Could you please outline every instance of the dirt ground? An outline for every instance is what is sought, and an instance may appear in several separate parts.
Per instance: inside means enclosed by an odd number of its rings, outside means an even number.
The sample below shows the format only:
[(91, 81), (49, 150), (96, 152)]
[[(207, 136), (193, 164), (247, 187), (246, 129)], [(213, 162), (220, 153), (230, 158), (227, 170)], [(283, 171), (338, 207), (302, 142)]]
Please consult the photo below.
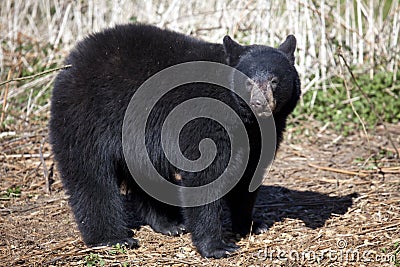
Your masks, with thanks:
[[(134, 233), (140, 241), (140, 248), (131, 250), (122, 248), (87, 248), (82, 242), (71, 212), (46, 139), (47, 131), (45, 121), (34, 127), (19, 125), (0, 133), (0, 266), (7, 266), (400, 266), (400, 161), (393, 156), (395, 151), (386, 136), (389, 132), (396, 146), (400, 149), (400, 125), (389, 125), (388, 132), (377, 126), (376, 133), (369, 135), (369, 140), (361, 133), (345, 137), (333, 133), (314, 123), (289, 129), (278, 155), (262, 187), (256, 209), (256, 216), (263, 218), (271, 227), (267, 233), (242, 239), (238, 243), (242, 249), (229, 258), (217, 260), (201, 258), (191, 243), (189, 233), (175, 238), (155, 233), (146, 225)], [(45, 192), (48, 187), (51, 193)]]

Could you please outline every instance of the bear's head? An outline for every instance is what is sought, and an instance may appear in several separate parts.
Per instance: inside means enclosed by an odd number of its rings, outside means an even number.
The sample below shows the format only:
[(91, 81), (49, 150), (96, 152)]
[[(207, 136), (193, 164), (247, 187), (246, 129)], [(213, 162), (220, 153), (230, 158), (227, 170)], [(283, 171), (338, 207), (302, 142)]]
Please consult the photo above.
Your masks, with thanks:
[(294, 108), (300, 96), (300, 83), (297, 71), (294, 66), (294, 52), (296, 48), (296, 40), (293, 35), (289, 35), (283, 43), (277, 48), (273, 48), (268, 46), (258, 45), (243, 46), (232, 40), (229, 36), (225, 36), (223, 40), (223, 44), (226, 56), (227, 64), (245, 74), (248, 78), (241, 90), (245, 90), (240, 95), (245, 95), (248, 102), (256, 115), (260, 117), (264, 117), (278, 114), (288, 115)]

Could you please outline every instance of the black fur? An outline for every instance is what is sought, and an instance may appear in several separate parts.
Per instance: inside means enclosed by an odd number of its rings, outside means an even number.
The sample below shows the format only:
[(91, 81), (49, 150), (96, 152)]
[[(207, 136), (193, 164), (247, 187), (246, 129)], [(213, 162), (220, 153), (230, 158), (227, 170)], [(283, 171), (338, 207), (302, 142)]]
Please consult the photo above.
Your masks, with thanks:
[[(158, 117), (147, 125), (146, 144), (155, 167), (166, 178), (186, 186), (194, 186), (211, 182), (224, 170), (231, 153), (240, 165), (241, 156), (230, 150), (230, 142), (222, 127), (209, 119), (198, 119), (183, 128), (180, 139), (180, 149), (187, 158), (194, 159), (199, 157), (198, 143), (206, 137), (213, 139), (217, 147), (217, 156), (212, 167), (195, 174), (181, 171), (168, 164), (160, 146), (159, 133), (163, 119), (175, 105), (187, 99), (202, 96), (207, 96), (221, 99), (243, 116), (250, 139), (250, 161), (242, 178), (236, 187), (222, 199), (203, 206), (191, 208), (180, 208), (162, 203), (149, 196), (136, 185), (126, 165), (122, 150), (121, 130), (125, 110), (136, 89), (153, 74), (175, 64), (191, 61), (211, 61), (230, 65), (245, 73), (263, 90), (273, 92), (273, 96), (266, 94), (268, 103), (255, 102), (254, 107), (262, 118), (266, 104), (274, 103), (273, 111), (279, 144), (285, 127), (286, 118), (294, 108), (300, 95), (300, 83), (294, 64), (295, 38), (291, 36), (277, 49), (259, 45), (241, 46), (228, 37), (224, 37), (224, 44), (213, 44), (177, 33), (145, 25), (123, 25), (91, 35), (77, 45), (65, 62), (73, 67), (60, 72), (55, 83), (52, 100), (50, 127), (50, 138), (58, 168), (80, 231), (85, 242), (89, 246), (107, 244), (124, 243), (133, 248), (139, 244), (130, 229), (138, 221), (147, 222), (155, 231), (176, 236), (186, 230), (192, 234), (192, 239), (202, 256), (220, 258), (238, 249), (237, 245), (226, 243), (223, 239), (219, 212), (224, 202), (230, 207), (233, 231), (242, 235), (249, 233), (252, 220), (252, 213), (257, 191), (249, 194), (248, 185), (258, 161), (260, 136), (259, 126), (249, 108), (234, 95), (221, 88), (205, 84), (191, 84), (170, 92), (152, 111)], [(252, 228), (256, 232), (262, 232), (264, 225), (256, 221)], [(174, 179), (176, 174), (180, 174), (181, 180)], [(249, 87), (249, 99), (252, 91)], [(184, 202), (186, 196), (180, 196)], [(271, 82), (274, 77), (279, 80)]]

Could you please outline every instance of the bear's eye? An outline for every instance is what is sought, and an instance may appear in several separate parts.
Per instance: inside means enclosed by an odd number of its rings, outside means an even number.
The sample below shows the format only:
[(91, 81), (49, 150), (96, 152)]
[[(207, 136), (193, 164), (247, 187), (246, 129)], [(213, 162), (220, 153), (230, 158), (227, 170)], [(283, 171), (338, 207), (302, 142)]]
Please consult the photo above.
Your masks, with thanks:
[(250, 91), (251, 91), (254, 85), (254, 83), (251, 79), (247, 79), (249, 80), (246, 80), (245, 85), (247, 90)]

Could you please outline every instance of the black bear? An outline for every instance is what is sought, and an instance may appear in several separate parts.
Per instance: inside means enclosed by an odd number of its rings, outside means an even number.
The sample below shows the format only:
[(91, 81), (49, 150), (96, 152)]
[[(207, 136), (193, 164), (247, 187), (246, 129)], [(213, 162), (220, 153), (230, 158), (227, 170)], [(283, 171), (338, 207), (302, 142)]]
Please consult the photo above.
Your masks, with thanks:
[[(193, 242), (203, 257), (224, 258), (239, 247), (223, 240), (220, 214), (223, 204), (229, 207), (233, 232), (243, 235), (250, 233), (251, 226), (256, 234), (266, 229), (262, 222), (252, 222), (252, 214), (257, 191), (249, 192), (249, 184), (259, 160), (260, 148), (260, 129), (262, 122), (272, 114), (275, 121), (277, 144), (281, 141), (287, 118), (294, 108), (300, 96), (300, 81), (294, 65), (294, 53), (297, 40), (291, 35), (277, 48), (259, 45), (242, 46), (227, 36), (223, 39), (223, 44), (210, 43), (189, 36), (147, 25), (131, 24), (117, 26), (89, 36), (77, 44), (66, 60), (71, 67), (60, 72), (56, 78), (51, 103), (50, 138), (55, 158), (73, 212), (84, 241), (88, 246), (122, 244), (132, 247), (139, 245), (131, 230), (136, 221), (142, 221), (158, 232), (171, 235), (177, 235), (187, 231), (191, 233)], [(241, 100), (235, 93), (215, 85), (200, 83), (182, 85), (168, 93), (154, 106), (152, 113), (155, 118), (146, 125), (146, 146), (153, 165), (164, 178), (176, 184), (190, 187), (210, 183), (225, 170), (229, 157), (235, 158), (238, 165), (242, 163), (240, 156), (231, 146), (226, 130), (220, 125), (207, 118), (199, 118), (185, 125), (180, 134), (179, 149), (185, 157), (194, 160), (199, 157), (199, 142), (207, 137), (214, 141), (217, 152), (211, 167), (196, 173), (178, 169), (168, 162), (160, 142), (160, 130), (166, 115), (179, 103), (192, 98), (208, 96), (224, 101), (241, 116), (250, 140), (250, 156), (244, 173), (233, 189), (221, 199), (196, 207), (182, 207), (166, 204), (150, 196), (136, 183), (124, 157), (122, 141), (122, 130), (125, 111), (138, 88), (152, 75), (176, 64), (195, 61), (209, 61), (231, 66), (247, 75), (249, 79), (242, 93), (249, 99)], [(147, 166), (137, 159), (138, 175), (145, 176)], [(259, 162), (265, 166), (269, 163)], [(186, 196), (180, 196), (184, 200)]]

